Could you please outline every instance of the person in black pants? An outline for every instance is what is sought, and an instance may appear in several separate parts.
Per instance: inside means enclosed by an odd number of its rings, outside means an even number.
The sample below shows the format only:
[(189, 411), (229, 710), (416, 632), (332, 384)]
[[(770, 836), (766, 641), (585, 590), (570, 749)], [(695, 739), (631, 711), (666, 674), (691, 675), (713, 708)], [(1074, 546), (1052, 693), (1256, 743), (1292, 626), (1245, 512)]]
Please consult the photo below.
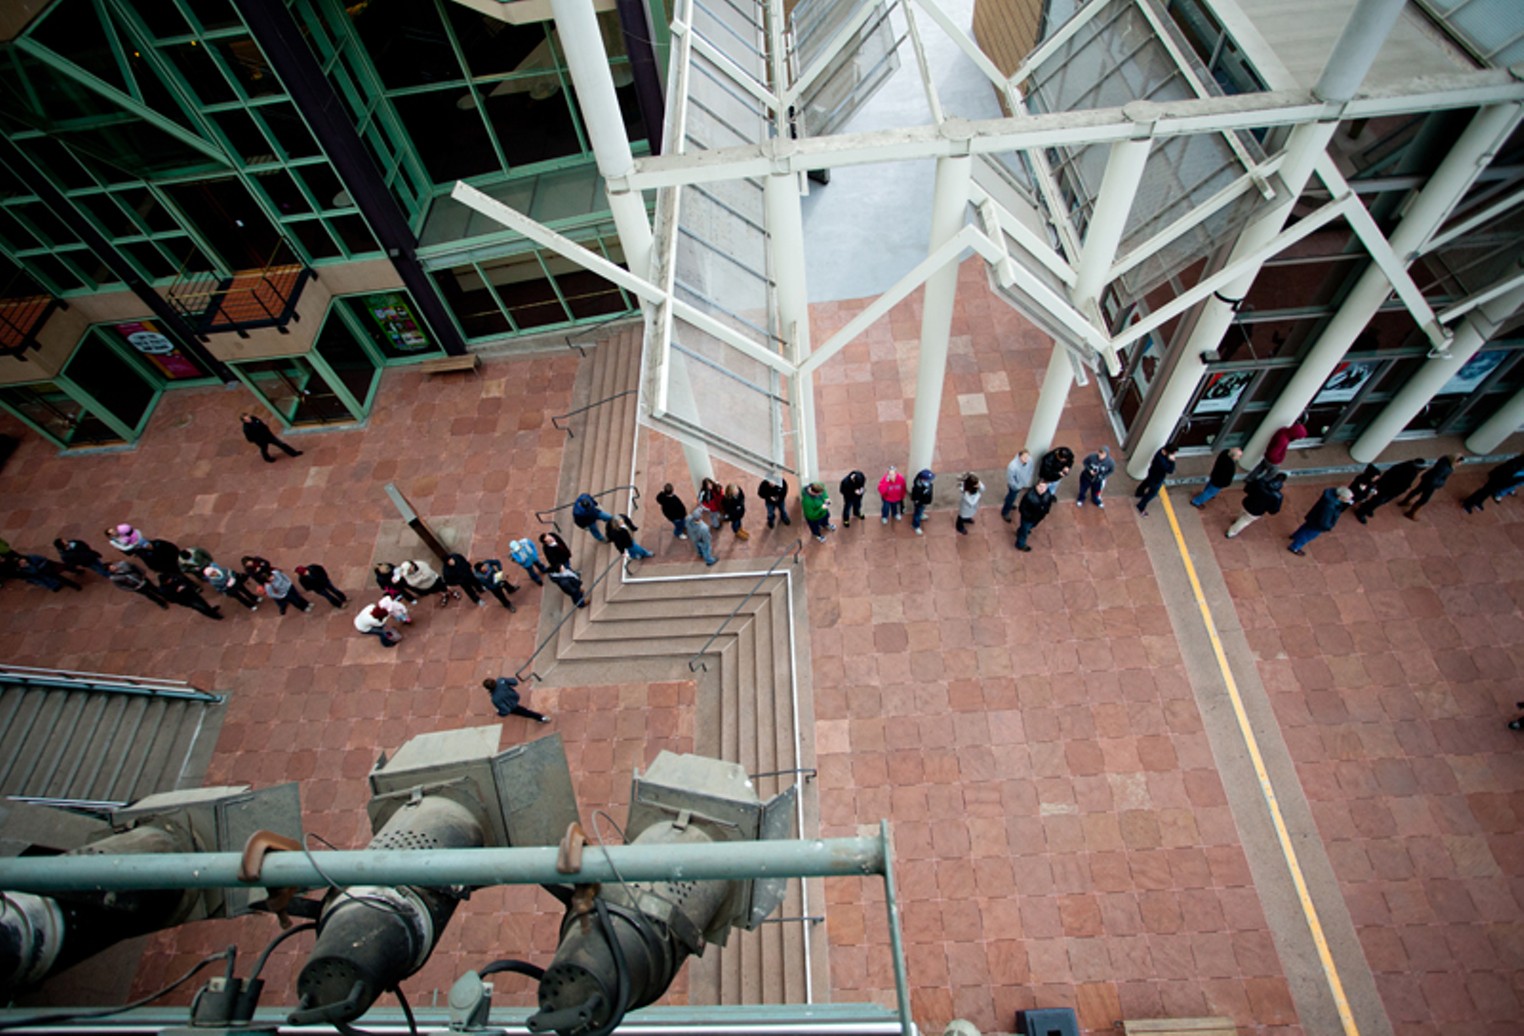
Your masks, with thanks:
[(544, 557), (547, 571), (563, 566), (569, 567), (571, 558), (571, 552), (563, 540), (553, 532), (545, 532), (539, 537), (540, 549)]
[(395, 567), (389, 563), (382, 562), (377, 564), (374, 569), (375, 581), (380, 588), (389, 595), (402, 597), (409, 604), (417, 603), (418, 598), (397, 576)]
[(460, 588), (479, 607), (485, 604), (478, 591), (479, 583), (468, 559), (463, 554), (453, 553), (445, 558), (442, 568), (442, 577), (446, 586)]
[(842, 523), (844, 528), (850, 528), (852, 515), (855, 513), (861, 525), (863, 518), (862, 502), (866, 489), (866, 478), (863, 472), (854, 469), (844, 476), (839, 485), (839, 490), (842, 497)]
[(63, 567), (71, 573), (78, 574), (83, 568), (88, 568), (109, 579), (109, 571), (103, 562), (102, 556), (83, 541), (73, 539), (66, 541), (58, 537), (53, 542)]
[(129, 561), (120, 561), (111, 566), (109, 580), (121, 589), (137, 593), (151, 600), (163, 609), (167, 610), (169, 606), (164, 597), (148, 578), (142, 569)]
[(1018, 511), (1020, 519), (1015, 539), (1015, 547), (1018, 551), (1030, 552), (1032, 548), (1026, 543), (1031, 531), (1047, 517), (1053, 504), (1055, 497), (1047, 482), (1040, 479), (1033, 486), (1029, 487), (1021, 497), (1018, 504)]
[(59, 565), (44, 556), (36, 554), (22, 556), (16, 566), (16, 575), (28, 582), (45, 588), (55, 593), (60, 591), (66, 585), (78, 591), (83, 589), (81, 585), (63, 575)]
[(511, 715), (521, 716), (540, 723), (549, 723), (548, 717), (524, 707), (521, 703), (521, 697), (517, 689), (519, 681), (512, 677), (499, 677), (495, 679), (490, 678), (483, 680), (483, 687), (489, 691), (492, 702), (499, 716), (504, 717)]
[(257, 446), (264, 461), (273, 463), (275, 459), (269, 454), (269, 447), (274, 445), (291, 457), (303, 456), (302, 452), (294, 449), (279, 439), (263, 421), (248, 412), (241, 415), (243, 434), (247, 441)]
[[(519, 591), (519, 587), (508, 581), (503, 571), (502, 562), (498, 559), (490, 558), (476, 562), (472, 567), (472, 572), (478, 585), (494, 595), (503, 607), (512, 612), (517, 610), (506, 595)], [(537, 577), (539, 573), (532, 573)]]
[(304, 589), (321, 596), (336, 608), (344, 606), (347, 602), (347, 596), (334, 585), (324, 567), (316, 564), (295, 567), (299, 585)]
[(1135, 494), (1138, 498), (1137, 510), (1143, 517), (1148, 515), (1148, 506), (1157, 496), (1166, 478), (1175, 471), (1175, 458), (1179, 448), (1172, 444), (1167, 444), (1156, 453), (1152, 460), (1146, 478), (1137, 487)]
[(1461, 455), (1450, 455), (1441, 457), (1420, 477), (1417, 487), (1397, 502), (1399, 506), (1405, 508), (1404, 514), (1408, 519), (1417, 521), (1417, 514), (1430, 500), (1434, 493), (1445, 485), (1453, 472), (1455, 465), (1461, 461)]
[(215, 620), (221, 621), (224, 617), (218, 608), (207, 603), (201, 595), (201, 589), (184, 575), (177, 571), (170, 573), (161, 573), (159, 582), (161, 594), (169, 601), (197, 611)]
[(180, 548), (172, 542), (164, 539), (152, 539), (135, 554), (142, 559), (149, 568), (160, 575), (180, 573)]

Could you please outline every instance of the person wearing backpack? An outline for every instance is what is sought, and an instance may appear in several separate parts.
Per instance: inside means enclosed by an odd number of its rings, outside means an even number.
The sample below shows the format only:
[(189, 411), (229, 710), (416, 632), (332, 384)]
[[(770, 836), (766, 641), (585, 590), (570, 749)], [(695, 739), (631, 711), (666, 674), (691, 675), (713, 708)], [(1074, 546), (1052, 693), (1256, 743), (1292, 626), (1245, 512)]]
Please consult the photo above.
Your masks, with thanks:
[(1229, 527), (1224, 534), (1226, 538), (1236, 538), (1243, 530), (1266, 514), (1278, 514), (1283, 504), (1283, 487), (1287, 477), (1286, 472), (1278, 471), (1268, 478), (1252, 479), (1245, 483), (1245, 495), (1242, 504), (1242, 513)]

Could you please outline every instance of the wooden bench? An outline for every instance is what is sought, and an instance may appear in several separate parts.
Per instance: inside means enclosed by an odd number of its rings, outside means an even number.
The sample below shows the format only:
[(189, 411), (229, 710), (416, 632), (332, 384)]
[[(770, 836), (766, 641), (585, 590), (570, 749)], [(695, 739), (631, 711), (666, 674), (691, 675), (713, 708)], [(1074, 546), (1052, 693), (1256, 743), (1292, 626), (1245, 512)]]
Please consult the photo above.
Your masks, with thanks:
[(1125, 1036), (1236, 1036), (1237, 1029), (1233, 1021), (1226, 1017), (1132, 1020), (1125, 1020), (1120, 1023)]
[(418, 370), (430, 375), (460, 371), (467, 371), (478, 372), (479, 362), (478, 356), (472, 352), (462, 355), (450, 355), (426, 361), (417, 365)]

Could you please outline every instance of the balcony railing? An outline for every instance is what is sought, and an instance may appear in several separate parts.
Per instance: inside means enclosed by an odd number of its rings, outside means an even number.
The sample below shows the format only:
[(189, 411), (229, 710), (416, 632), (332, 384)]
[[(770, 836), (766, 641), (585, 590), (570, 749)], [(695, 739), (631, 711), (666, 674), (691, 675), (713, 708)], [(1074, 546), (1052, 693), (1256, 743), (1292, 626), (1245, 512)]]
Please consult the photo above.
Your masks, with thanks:
[(233, 331), (246, 338), (249, 329), (273, 326), (285, 334), (288, 322), (300, 319), (296, 309), (304, 284), (316, 275), (301, 263), (289, 261), (289, 252), (283, 243), (262, 268), (236, 271), (229, 276), (217, 272), (182, 270), (178, 280), (166, 291), (166, 299), (202, 335)]

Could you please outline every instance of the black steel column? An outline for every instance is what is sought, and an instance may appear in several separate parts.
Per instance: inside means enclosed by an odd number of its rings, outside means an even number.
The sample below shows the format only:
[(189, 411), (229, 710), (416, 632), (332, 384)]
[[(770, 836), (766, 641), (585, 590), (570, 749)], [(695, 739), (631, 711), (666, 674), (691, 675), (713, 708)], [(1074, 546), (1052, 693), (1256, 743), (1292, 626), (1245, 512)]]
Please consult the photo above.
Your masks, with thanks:
[(224, 383), (232, 384), (238, 380), (229, 368), (206, 349), (197, 333), (137, 271), (131, 262), (86, 218), (46, 175), (34, 165), (6, 134), (0, 132), (0, 161), (64, 224), (90, 249), (93, 254), (151, 310), (167, 338)]
[(615, 0), (635, 87), (637, 104), (646, 128), (646, 134), (651, 154), (660, 156), (664, 131), (664, 101), (659, 73), (655, 56), (648, 8), (644, 0)]
[(411, 294), (420, 313), (445, 351), (452, 355), (465, 355), (466, 347), (431, 282), (416, 258), (417, 242), (402, 211), (373, 164), (343, 104), (308, 47), (297, 24), (282, 0), (241, 0), (236, 6), (264, 55), (311, 128), (343, 184)]

